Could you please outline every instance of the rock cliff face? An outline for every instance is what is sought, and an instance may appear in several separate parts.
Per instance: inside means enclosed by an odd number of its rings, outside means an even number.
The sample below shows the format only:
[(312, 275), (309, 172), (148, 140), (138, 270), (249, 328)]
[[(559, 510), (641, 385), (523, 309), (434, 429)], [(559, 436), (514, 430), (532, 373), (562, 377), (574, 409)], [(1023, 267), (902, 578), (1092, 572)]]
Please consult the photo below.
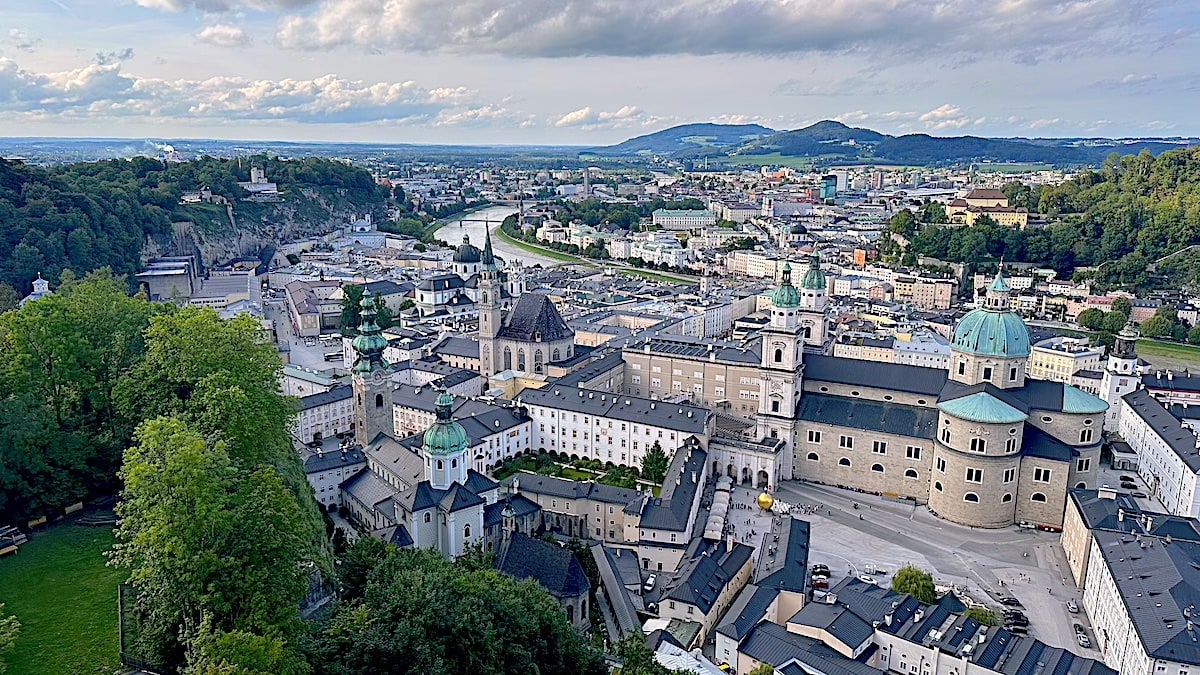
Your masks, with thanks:
[(174, 223), (171, 238), (148, 242), (143, 254), (149, 257), (170, 253), (198, 255), (205, 269), (240, 256), (257, 256), (263, 249), (285, 243), (331, 234), (366, 213), (382, 213), (382, 203), (360, 203), (347, 197), (344, 190), (307, 188), (283, 196), (276, 202), (234, 202), (226, 204), (204, 204), (189, 209), (195, 220)]

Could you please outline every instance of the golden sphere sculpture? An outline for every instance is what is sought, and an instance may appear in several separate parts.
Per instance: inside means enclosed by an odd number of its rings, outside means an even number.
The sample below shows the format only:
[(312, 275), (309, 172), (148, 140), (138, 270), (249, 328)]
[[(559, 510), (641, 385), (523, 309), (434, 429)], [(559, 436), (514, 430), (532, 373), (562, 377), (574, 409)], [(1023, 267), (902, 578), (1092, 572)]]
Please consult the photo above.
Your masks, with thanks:
[(769, 511), (773, 506), (775, 502), (773, 496), (763, 491), (757, 498), (757, 503), (760, 508), (765, 511)]

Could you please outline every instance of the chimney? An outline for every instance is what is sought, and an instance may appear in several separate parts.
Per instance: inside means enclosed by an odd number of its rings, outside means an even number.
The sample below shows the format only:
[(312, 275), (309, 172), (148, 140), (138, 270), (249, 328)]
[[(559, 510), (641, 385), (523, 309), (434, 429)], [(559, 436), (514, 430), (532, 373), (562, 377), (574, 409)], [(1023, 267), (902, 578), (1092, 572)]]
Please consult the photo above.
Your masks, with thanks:
[(913, 617), (913, 622), (920, 622), (924, 617), (924, 610), (919, 608), (914, 612)]

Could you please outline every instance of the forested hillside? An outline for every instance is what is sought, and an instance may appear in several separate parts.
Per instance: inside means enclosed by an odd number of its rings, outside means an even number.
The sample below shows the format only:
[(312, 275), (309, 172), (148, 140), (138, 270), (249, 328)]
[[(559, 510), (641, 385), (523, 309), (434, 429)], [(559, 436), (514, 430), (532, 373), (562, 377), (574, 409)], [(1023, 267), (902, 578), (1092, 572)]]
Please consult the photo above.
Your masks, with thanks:
[(1004, 187), (1012, 205), (1045, 214), (1051, 225), (1041, 229), (1015, 230), (987, 222), (968, 228), (947, 228), (924, 225), (944, 222), (945, 212), (933, 205), (894, 217), (891, 230), (912, 239), (907, 253), (936, 257), (947, 261), (975, 263), (1003, 257), (1007, 260), (1047, 265), (1069, 277), (1078, 267), (1099, 266), (1094, 276), (1101, 282), (1143, 285), (1167, 283), (1175, 285), (1200, 283), (1200, 270), (1186, 254), (1157, 270), (1167, 276), (1155, 278), (1149, 268), (1151, 262), (1200, 241), (1200, 147), (1167, 152), (1153, 158), (1147, 151), (1134, 156), (1110, 157), (1100, 170), (1086, 172), (1061, 185), (1030, 188), (1016, 183)]
[[(104, 266), (126, 276), (139, 270), (141, 248), (148, 237), (166, 244), (175, 234), (171, 223), (194, 222), (196, 243), (209, 240), (231, 253), (288, 230), (326, 224), (350, 214), (380, 208), (387, 192), (377, 187), (367, 171), (335, 161), (317, 158), (282, 160), (263, 156), (237, 160), (205, 158), (183, 163), (168, 163), (143, 157), (42, 168), (0, 159), (0, 280), (27, 294), (37, 273), (56, 281), (64, 268), (81, 275)], [(269, 180), (278, 183), (282, 201), (275, 203), (251, 203), (239, 201), (247, 194), (237, 183), (248, 180), (251, 165), (264, 167)], [(238, 228), (231, 226), (225, 206), (217, 204), (180, 205), (180, 195), (206, 186), (232, 204)], [(250, 241), (238, 241), (249, 233)]]

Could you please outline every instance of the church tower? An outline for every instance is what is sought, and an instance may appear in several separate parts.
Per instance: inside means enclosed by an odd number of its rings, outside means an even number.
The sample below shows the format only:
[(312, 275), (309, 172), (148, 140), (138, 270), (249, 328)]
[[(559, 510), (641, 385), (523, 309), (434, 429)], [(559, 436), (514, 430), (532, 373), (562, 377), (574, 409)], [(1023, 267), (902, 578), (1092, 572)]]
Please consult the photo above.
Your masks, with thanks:
[(354, 394), (355, 439), (363, 448), (380, 432), (390, 435), (394, 434), (393, 410), (393, 388), (390, 377), (390, 366), (382, 355), (388, 344), (376, 322), (376, 308), (371, 294), (364, 294), (361, 303), (361, 320), (358, 334), (351, 343), (357, 355), (351, 371)]
[[(800, 372), (803, 355), (803, 342), (801, 338), (801, 294), (791, 283), (791, 264), (785, 264), (782, 275), (782, 285), (771, 294), (770, 324), (763, 329), (759, 405), (756, 430), (760, 438), (783, 439), (785, 446), (780, 458), (790, 458), (793, 450), (796, 424), (795, 418), (800, 397)], [(783, 467), (781, 477), (791, 478), (791, 467)]]
[(449, 489), (456, 482), (461, 485), (466, 484), (468, 467), (468, 437), (463, 426), (453, 419), (451, 411), (453, 406), (454, 398), (443, 388), (435, 402), (436, 420), (423, 436), (422, 452), (425, 460), (425, 476), (431, 487), (441, 490)]
[(502, 326), (501, 298), (502, 286), (499, 269), (496, 264), (489, 230), (485, 239), (485, 246), (481, 256), (481, 271), (478, 285), (479, 293), (478, 314), (481, 374), (486, 378), (499, 372), (499, 362), (494, 351), (494, 342)]
[(1137, 389), (1140, 379), (1137, 364), (1136, 342), (1139, 336), (1137, 329), (1131, 321), (1118, 333), (1114, 344), (1110, 349), (1105, 369), (1101, 382), (1101, 396), (1109, 405), (1103, 429), (1110, 432), (1116, 431), (1119, 421), (1120, 399), (1126, 394)]
[(800, 332), (805, 344), (820, 347), (824, 346), (826, 329), (825, 312), (828, 302), (826, 277), (822, 269), (819, 256), (814, 254), (811, 259), (810, 267), (802, 279), (800, 294)]

